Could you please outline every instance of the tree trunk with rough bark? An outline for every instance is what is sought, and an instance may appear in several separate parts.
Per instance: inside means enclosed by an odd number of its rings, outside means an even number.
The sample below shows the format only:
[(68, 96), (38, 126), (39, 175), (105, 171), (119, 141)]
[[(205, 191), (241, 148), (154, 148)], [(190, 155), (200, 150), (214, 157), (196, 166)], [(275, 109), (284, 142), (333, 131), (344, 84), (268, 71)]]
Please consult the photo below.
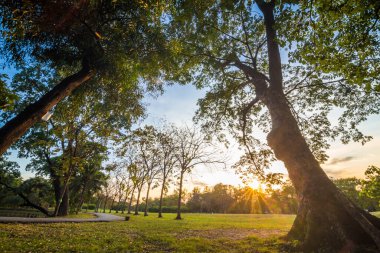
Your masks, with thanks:
[[(68, 200), (69, 202), (68, 195), (69, 197), (68, 189), (65, 190), (61, 183), (60, 177), (58, 176), (54, 176), (53, 179), (53, 185), (55, 197), (55, 209), (53, 215), (54, 216), (63, 216), (68, 215), (68, 207), (69, 205)], [(67, 202), (68, 203), (63, 204), (66, 200)]]
[(263, 13), (266, 28), (268, 52), (270, 85), (263, 96), (262, 100), (269, 110), (272, 123), (272, 128), (267, 137), (268, 144), (272, 149), (277, 159), (283, 161), (299, 198), (299, 207), (296, 219), (288, 235), (289, 239), (301, 241), (301, 247), (304, 252), (365, 252), (376, 247), (380, 250), (380, 220), (357, 207), (342, 193), (337, 188), (324, 172), (310, 150), (292, 114), (283, 91), (281, 62), (279, 48), (276, 39), (275, 21), (273, 13), (274, 1), (266, 2), (261, 0), (256, 2)]
[(84, 66), (80, 71), (64, 79), (51, 90), (43, 96), (37, 101), (27, 107), (15, 117), (6, 123), (0, 130), (0, 156), (33, 125), (38, 121), (52, 108), (59, 102), (67, 96), (71, 94), (75, 89), (88, 80), (95, 74), (88, 66)]
[(182, 219), (181, 216), (181, 208), (182, 194), (183, 178), (184, 172), (181, 172), (180, 179), (180, 184), (178, 196), (177, 211), (177, 215), (175, 219), (177, 220), (181, 220)]
[(61, 203), (59, 206), (59, 209), (57, 213), (57, 216), (67, 216), (69, 213), (69, 191), (70, 190), (66, 189), (64, 194), (63, 195)]
[(324, 172), (310, 150), (298, 127), (296, 122), (286, 102), (284, 95), (275, 93), (269, 95), (266, 103), (270, 112), (272, 120), (272, 129), (267, 138), (269, 145), (273, 150), (277, 159), (283, 161), (288, 171), (291, 180), (296, 190), (299, 197), (299, 208), (296, 219), (289, 234), (289, 238), (299, 240), (303, 242), (304, 250), (311, 251), (320, 248), (333, 251), (346, 250), (343, 252), (348, 252), (353, 251), (356, 245), (370, 246), (380, 242), (380, 233), (378, 229), (380, 226), (380, 220), (361, 210), (352, 203), (341, 193)]

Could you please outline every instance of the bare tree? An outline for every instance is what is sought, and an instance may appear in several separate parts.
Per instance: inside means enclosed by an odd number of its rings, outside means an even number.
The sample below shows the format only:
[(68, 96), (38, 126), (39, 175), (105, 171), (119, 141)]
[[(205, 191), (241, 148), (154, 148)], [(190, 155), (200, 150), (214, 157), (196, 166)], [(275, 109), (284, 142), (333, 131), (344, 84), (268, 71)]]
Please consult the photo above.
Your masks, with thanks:
[(176, 220), (181, 220), (181, 206), (183, 186), (183, 181), (185, 173), (189, 173), (196, 166), (202, 164), (209, 164), (220, 163), (224, 164), (223, 158), (218, 153), (218, 149), (215, 148), (210, 141), (195, 128), (185, 127), (181, 128), (177, 128), (175, 131), (175, 155), (177, 163), (179, 176), (178, 204)]
[(157, 143), (159, 150), (159, 165), (161, 184), (161, 188), (159, 206), (158, 218), (162, 218), (162, 207), (163, 197), (164, 193), (167, 188), (169, 177), (173, 172), (174, 167), (176, 163), (176, 158), (174, 150), (174, 130), (173, 126), (168, 126), (166, 130), (160, 131), (157, 135)]

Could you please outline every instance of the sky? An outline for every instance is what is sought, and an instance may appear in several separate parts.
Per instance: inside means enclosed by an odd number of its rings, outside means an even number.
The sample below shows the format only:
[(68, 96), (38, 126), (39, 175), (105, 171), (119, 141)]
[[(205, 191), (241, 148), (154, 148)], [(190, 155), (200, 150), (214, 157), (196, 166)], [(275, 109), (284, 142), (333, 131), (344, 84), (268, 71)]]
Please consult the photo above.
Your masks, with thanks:
[[(330, 158), (322, 167), (330, 177), (338, 178), (353, 177), (364, 178), (364, 171), (370, 165), (375, 165), (380, 166), (380, 115), (376, 115), (368, 118), (366, 122), (362, 123), (359, 128), (367, 135), (372, 135), (374, 139), (362, 146), (360, 143), (350, 143), (346, 145), (342, 144), (338, 141), (332, 143), (331, 147), (327, 152)], [(164, 118), (168, 121), (179, 125), (184, 124), (191, 125), (193, 117), (197, 108), (197, 100), (203, 96), (205, 92), (201, 91), (190, 85), (184, 86), (175, 85), (168, 87), (163, 95), (155, 99), (149, 98), (144, 101), (148, 103), (147, 112), (148, 114), (147, 123), (156, 121), (160, 118)], [(191, 189), (192, 186), (198, 186), (213, 185), (220, 182), (226, 184), (241, 185), (242, 182), (232, 169), (214, 168), (207, 168), (201, 165), (189, 175), (187, 179), (187, 187)], [(241, 153), (238, 149), (236, 144), (229, 151), (229, 155), (232, 159), (228, 162), (232, 164), (237, 161)], [(284, 166), (281, 162), (276, 162), (271, 169), (276, 172), (281, 172), (286, 174), (286, 170)]]

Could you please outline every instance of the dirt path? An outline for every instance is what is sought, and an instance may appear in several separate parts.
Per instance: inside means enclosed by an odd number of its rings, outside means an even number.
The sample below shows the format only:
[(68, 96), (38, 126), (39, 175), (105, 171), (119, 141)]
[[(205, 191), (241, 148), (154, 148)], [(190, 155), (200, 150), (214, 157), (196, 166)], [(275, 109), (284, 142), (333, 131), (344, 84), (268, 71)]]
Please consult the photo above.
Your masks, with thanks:
[(86, 222), (104, 222), (119, 221), (123, 221), (124, 217), (109, 214), (101, 213), (93, 213), (98, 217), (94, 218), (87, 219), (75, 218), (37, 218), (15, 217), (0, 217), (0, 223), (60, 223), (71, 222), (75, 223)]

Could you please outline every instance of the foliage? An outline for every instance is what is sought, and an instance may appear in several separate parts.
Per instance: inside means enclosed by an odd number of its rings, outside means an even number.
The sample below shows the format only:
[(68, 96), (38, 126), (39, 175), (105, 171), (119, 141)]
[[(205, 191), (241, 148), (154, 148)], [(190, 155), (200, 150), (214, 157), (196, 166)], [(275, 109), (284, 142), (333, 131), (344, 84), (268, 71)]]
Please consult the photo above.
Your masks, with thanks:
[[(379, 51), (380, 39), (379, 34), (380, 28), (378, 24), (379, 20), (379, 14), (380, 4), (377, 0), (354, 1), (324, 1), (303, 1), (298, 3), (297, 6), (291, 5), (284, 5), (280, 7), (282, 12), (281, 15), (279, 30), (283, 36), (283, 43), (294, 49), (292, 53), (292, 59), (306, 65), (311, 65), (316, 69), (335, 76), (340, 77), (347, 81), (349, 85), (358, 85), (364, 87), (366, 91), (380, 91), (380, 80), (377, 73), (379, 66)], [(294, 22), (285, 22), (290, 19)]]
[(7, 186), (16, 188), (20, 186), (22, 178), (18, 169), (19, 165), (15, 162), (9, 161), (7, 155), (9, 154), (4, 154), (6, 155), (0, 156), (0, 204), (2, 207), (7, 206), (14, 206), (12, 207), (18, 206), (24, 202), (11, 190)]
[(365, 172), (366, 179), (361, 182), (363, 186), (362, 191), (363, 195), (367, 196), (367, 197), (375, 199), (378, 203), (378, 204), (380, 208), (380, 168), (372, 165), (370, 166), (369, 166)]
[(40, 206), (47, 208), (53, 206), (54, 203), (53, 190), (51, 183), (47, 179), (40, 177), (33, 177), (35, 178), (30, 178), (22, 182), (22, 183), (19, 188), (28, 198), (28, 199), (34, 203), (38, 204)]
[[(332, 141), (339, 139), (344, 143), (351, 141), (364, 143), (372, 139), (357, 128), (370, 114), (378, 114), (380, 109), (379, 94), (376, 90), (379, 64), (377, 13), (378, 5), (377, 1), (368, 1), (368, 11), (360, 1), (352, 1), (341, 10), (336, 2), (321, 1), (316, 4), (312, 1), (296, 2), (276, 2), (274, 8), (280, 45), (285, 49), (286, 45), (292, 46), (288, 51), (289, 63), (282, 62), (283, 74), (283, 90), (300, 129), (315, 157), (322, 163), (328, 159), (326, 152)], [(178, 62), (187, 61), (186, 67), (193, 75), (193, 83), (200, 88), (205, 88), (209, 91), (200, 101), (196, 119), (210, 135), (227, 142), (226, 133), (230, 133), (241, 145), (245, 153), (237, 167), (248, 174), (255, 172), (256, 176), (264, 176), (270, 164), (275, 160), (272, 152), (263, 140), (263, 134), (267, 135), (271, 128), (268, 110), (261, 99), (263, 95), (254, 85), (258, 79), (267, 80), (263, 87), (267, 85), (269, 72), (263, 14), (258, 12), (257, 1), (204, 1), (200, 4), (193, 1), (180, 1), (173, 12), (172, 37), (176, 39), (181, 52)], [(356, 47), (352, 40), (358, 42), (362, 35), (366, 42)], [(330, 120), (330, 114), (337, 114), (339, 118), (335, 123)], [(363, 20), (360, 25), (356, 25), (357, 20)], [(248, 73), (253, 74), (256, 78), (250, 78)], [(362, 33), (368, 30), (368, 37)], [(351, 26), (356, 33), (351, 34)]]
[(51, 62), (56, 67), (78, 66), (84, 58), (99, 72), (99, 79), (106, 82), (112, 80), (114, 85), (118, 88), (127, 88), (131, 85), (136, 85), (138, 78), (145, 78), (156, 84), (160, 84), (154, 77), (158, 78), (162, 70), (171, 62), (167, 58), (170, 54), (162, 31), (161, 14), (166, 7), (166, 2), (134, 1), (85, 1), (79, 2), (68, 0), (56, 2), (40, 1), (6, 1), (0, 5), (0, 9), (3, 14), (0, 20), (3, 40), (1, 51), (10, 61), (22, 66), (27, 61)]
[(6, 82), (5, 80), (9, 77), (5, 74), (0, 74), (0, 110), (6, 110), (12, 107), (16, 100), (17, 100), (17, 96), (10, 91), (7, 86)]
[(365, 195), (364, 192), (363, 184), (362, 180), (361, 180), (354, 177), (352, 178), (345, 178), (337, 179), (333, 180), (334, 184), (353, 202), (358, 206), (366, 210), (371, 211), (375, 211), (378, 207), (378, 200), (375, 198)]

